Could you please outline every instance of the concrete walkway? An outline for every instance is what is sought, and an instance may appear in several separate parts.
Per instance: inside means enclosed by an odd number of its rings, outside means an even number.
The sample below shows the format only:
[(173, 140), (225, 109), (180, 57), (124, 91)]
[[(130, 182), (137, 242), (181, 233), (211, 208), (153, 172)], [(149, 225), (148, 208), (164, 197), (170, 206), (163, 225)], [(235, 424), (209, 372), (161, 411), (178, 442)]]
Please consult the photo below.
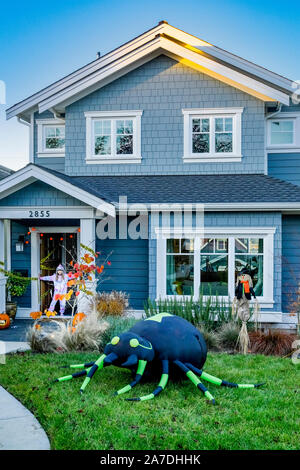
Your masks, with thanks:
[(18, 401), (3, 388), (0, 385), (0, 450), (50, 450), (50, 444), (46, 434), (34, 416)]

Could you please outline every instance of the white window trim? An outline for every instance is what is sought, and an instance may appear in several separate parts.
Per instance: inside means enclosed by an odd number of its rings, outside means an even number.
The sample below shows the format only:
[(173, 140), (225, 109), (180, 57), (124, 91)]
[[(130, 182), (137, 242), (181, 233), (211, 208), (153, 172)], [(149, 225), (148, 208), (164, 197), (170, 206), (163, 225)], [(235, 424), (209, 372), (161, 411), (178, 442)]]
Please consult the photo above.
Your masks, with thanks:
[[(241, 107), (237, 108), (199, 108), (181, 109), (184, 117), (184, 150), (183, 161), (187, 163), (202, 162), (236, 162), (241, 161), (242, 157), (241, 140), (242, 140), (241, 129), (241, 117), (244, 108)], [(197, 117), (206, 118), (210, 118), (210, 129), (213, 129), (212, 124), (212, 117), (233, 117), (233, 152), (229, 153), (206, 153), (196, 154), (192, 153), (192, 143), (191, 120)], [(214, 131), (210, 132), (210, 149), (211, 147), (212, 139), (214, 135)]]
[(38, 135), (37, 142), (37, 156), (43, 158), (49, 158), (49, 157), (53, 158), (58, 157), (60, 158), (65, 157), (65, 148), (61, 149), (46, 149), (44, 143), (44, 132), (45, 126), (65, 126), (65, 121), (61, 119), (36, 119), (37, 129), (37, 137)]
[[(237, 228), (233, 227), (196, 229), (194, 228), (160, 228), (156, 227), (155, 231), (157, 242), (157, 250), (156, 289), (156, 299), (169, 299), (175, 298), (180, 301), (191, 296), (166, 295), (166, 240), (170, 238), (194, 238), (194, 292), (193, 300), (197, 301), (199, 299), (200, 277), (200, 269), (195, 269), (196, 266), (200, 266), (200, 239), (212, 237), (219, 238), (228, 238), (228, 273), (229, 277), (228, 290), (229, 296), (220, 296), (225, 302), (233, 299), (235, 295), (235, 289), (234, 260), (235, 256), (234, 243), (234, 238), (264, 238), (263, 269), (264, 295), (257, 298), (260, 304), (265, 308), (273, 308), (274, 304), (274, 235), (276, 231), (276, 227), (249, 227)], [(208, 297), (204, 296), (204, 300)]]
[[(122, 110), (120, 111), (90, 111), (84, 113), (86, 120), (86, 164), (116, 164), (141, 163), (141, 117), (144, 111), (140, 110)], [(121, 157), (117, 155), (95, 155), (94, 152), (93, 125), (93, 121), (100, 118), (115, 119), (115, 118), (124, 119), (133, 118), (133, 139), (134, 143), (133, 145), (134, 151), (133, 155), (124, 155)]]
[[(274, 152), (281, 152), (281, 150), (291, 152), (295, 152), (300, 150), (300, 113), (286, 112), (282, 112), (275, 116), (277, 117), (267, 119), (267, 150)], [(282, 120), (293, 121), (293, 144), (271, 144), (271, 122), (278, 121)]]

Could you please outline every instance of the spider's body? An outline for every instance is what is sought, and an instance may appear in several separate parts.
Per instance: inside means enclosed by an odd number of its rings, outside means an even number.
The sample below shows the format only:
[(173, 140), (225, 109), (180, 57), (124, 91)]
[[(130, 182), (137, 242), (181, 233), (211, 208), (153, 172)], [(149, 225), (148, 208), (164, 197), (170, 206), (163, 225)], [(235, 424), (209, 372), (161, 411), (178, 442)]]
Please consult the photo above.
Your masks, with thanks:
[(116, 366), (130, 369), (136, 372), (135, 379), (128, 385), (119, 390), (116, 394), (120, 395), (130, 390), (140, 382), (146, 368), (153, 372), (159, 367), (161, 368), (161, 379), (157, 388), (150, 394), (142, 397), (128, 399), (136, 401), (142, 401), (150, 399), (159, 394), (166, 386), (169, 375), (169, 365), (173, 365), (182, 372), (201, 390), (211, 403), (215, 403), (214, 398), (202, 383), (198, 377), (202, 378), (217, 385), (241, 388), (252, 388), (260, 385), (230, 383), (208, 374), (202, 370), (207, 354), (207, 349), (205, 341), (201, 333), (193, 325), (183, 318), (165, 313), (161, 313), (154, 316), (138, 322), (129, 330), (119, 336), (114, 337), (105, 347), (103, 355), (94, 362), (83, 364), (76, 364), (70, 367), (77, 368), (81, 367), (85, 370), (56, 380), (61, 381), (87, 375), (80, 390), (82, 393), (97, 370), (112, 364)]

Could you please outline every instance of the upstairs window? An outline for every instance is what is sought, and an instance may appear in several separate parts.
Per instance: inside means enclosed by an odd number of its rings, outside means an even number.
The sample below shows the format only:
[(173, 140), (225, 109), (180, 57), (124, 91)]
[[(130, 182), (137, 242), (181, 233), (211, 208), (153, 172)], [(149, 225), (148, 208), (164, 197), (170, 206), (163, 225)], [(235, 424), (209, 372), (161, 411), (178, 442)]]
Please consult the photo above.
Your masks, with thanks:
[(182, 110), (184, 117), (184, 161), (189, 162), (212, 161), (232, 161), (241, 160), (241, 115), (244, 108), (223, 108), (221, 109), (187, 109)]
[(125, 111), (121, 112), (89, 112), (85, 113), (87, 125), (87, 142), (86, 157), (87, 163), (139, 163), (141, 160), (140, 135), (141, 117), (142, 111)]
[(285, 146), (294, 144), (294, 120), (290, 119), (275, 119), (269, 121), (269, 145), (274, 146)]
[(44, 120), (36, 120), (38, 128), (38, 156), (41, 157), (45, 156), (46, 157), (54, 156), (55, 157), (60, 157), (64, 156), (65, 152), (65, 125), (63, 121), (54, 119)]

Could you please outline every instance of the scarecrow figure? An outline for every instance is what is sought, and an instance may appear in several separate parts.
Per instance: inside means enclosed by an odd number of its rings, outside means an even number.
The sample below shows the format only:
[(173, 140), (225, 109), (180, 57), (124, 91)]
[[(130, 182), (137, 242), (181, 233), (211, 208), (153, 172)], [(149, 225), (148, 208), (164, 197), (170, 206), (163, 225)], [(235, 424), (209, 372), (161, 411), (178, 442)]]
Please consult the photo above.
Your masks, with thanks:
[(245, 267), (242, 269), (237, 277), (235, 293), (236, 296), (233, 302), (233, 312), (239, 317), (242, 322), (242, 326), (241, 330), (239, 334), (238, 341), (241, 350), (243, 354), (247, 354), (248, 348), (250, 343), (247, 328), (247, 322), (250, 317), (250, 307), (249, 303), (252, 296), (256, 299), (255, 310), (255, 314), (257, 318), (258, 315), (259, 307), (253, 287), (253, 282), (250, 273), (249, 269)]
[(67, 284), (71, 277), (67, 275), (63, 266), (60, 264), (56, 269), (56, 273), (50, 276), (46, 276), (40, 277), (40, 280), (45, 281), (49, 281), (54, 283), (54, 290), (50, 306), (48, 310), (53, 312), (56, 304), (59, 299), (60, 305), (60, 315), (63, 316), (65, 309), (66, 299), (64, 298), (60, 299), (59, 296), (67, 294), (68, 285)]

